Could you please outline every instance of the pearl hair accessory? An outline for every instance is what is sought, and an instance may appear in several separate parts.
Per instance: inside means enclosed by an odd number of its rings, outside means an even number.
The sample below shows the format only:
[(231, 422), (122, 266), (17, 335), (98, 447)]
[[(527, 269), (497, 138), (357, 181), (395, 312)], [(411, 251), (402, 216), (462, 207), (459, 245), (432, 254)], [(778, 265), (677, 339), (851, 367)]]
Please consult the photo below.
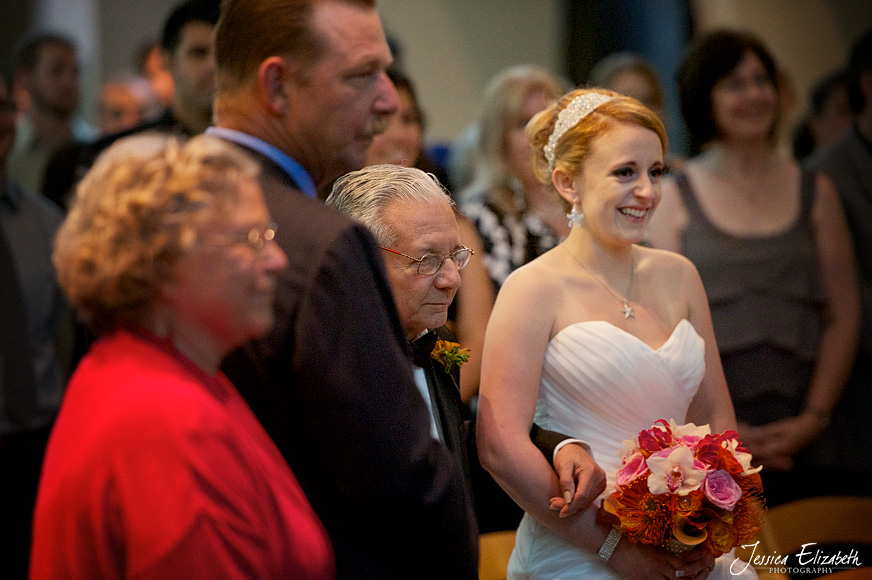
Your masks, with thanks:
[(555, 160), (555, 149), (559, 139), (563, 137), (567, 131), (575, 126), (586, 116), (603, 104), (614, 99), (616, 97), (595, 92), (589, 92), (576, 97), (562, 110), (558, 114), (553, 130), (543, 151), (550, 168), (554, 170)]

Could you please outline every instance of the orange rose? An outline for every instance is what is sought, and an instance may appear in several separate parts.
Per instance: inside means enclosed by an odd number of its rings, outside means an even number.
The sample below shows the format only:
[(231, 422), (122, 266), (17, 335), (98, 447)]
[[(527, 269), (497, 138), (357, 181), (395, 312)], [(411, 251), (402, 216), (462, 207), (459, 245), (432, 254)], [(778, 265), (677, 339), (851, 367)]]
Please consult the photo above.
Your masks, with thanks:
[(465, 348), (460, 348), (460, 344), (444, 340), (437, 340), (434, 348), (431, 353), (431, 357), (442, 365), (445, 372), (450, 373), (454, 364), (459, 368), (469, 359), (469, 349)]
[(736, 544), (737, 536), (732, 526), (717, 517), (710, 524), (708, 538), (708, 545), (712, 553), (717, 557), (731, 550)]

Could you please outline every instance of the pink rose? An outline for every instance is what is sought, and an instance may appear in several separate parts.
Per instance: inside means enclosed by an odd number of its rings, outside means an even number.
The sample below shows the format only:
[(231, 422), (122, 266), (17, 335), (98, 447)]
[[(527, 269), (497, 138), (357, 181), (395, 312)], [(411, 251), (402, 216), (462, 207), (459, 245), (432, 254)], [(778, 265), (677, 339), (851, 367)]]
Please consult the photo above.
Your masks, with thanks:
[(647, 467), (645, 459), (642, 454), (637, 452), (627, 457), (622, 468), (616, 472), (616, 482), (617, 486), (622, 487), (628, 484), (643, 474), (647, 471)]
[(702, 488), (705, 495), (716, 507), (732, 511), (742, 495), (742, 491), (739, 485), (735, 482), (730, 474), (724, 470), (717, 470), (707, 474), (703, 483)]

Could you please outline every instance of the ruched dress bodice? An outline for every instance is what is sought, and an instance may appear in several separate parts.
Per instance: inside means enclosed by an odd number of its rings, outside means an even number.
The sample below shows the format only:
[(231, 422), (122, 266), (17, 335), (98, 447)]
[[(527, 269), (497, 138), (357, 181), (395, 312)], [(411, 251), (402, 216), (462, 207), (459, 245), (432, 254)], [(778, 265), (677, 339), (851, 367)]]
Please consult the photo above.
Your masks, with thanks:
[[(617, 452), (623, 442), (662, 418), (683, 422), (690, 402), (698, 387), (704, 373), (704, 343), (688, 321), (682, 319), (665, 343), (658, 348), (653, 348), (635, 336), (604, 321), (586, 321), (569, 326), (554, 336), (547, 347), (541, 378), (536, 420), (540, 426), (582, 439), (590, 444), (597, 462), (610, 475), (621, 466)], [(608, 493), (613, 489), (611, 479)]]
[[(688, 320), (681, 320), (663, 345), (654, 348), (633, 335), (605, 321), (589, 321), (573, 324), (557, 333), (548, 344), (544, 358), (535, 420), (541, 426), (585, 440), (590, 446), (594, 458), (608, 475), (607, 489), (594, 503), (599, 506), (601, 499), (614, 490), (614, 474), (621, 465), (618, 451), (626, 440), (651, 426), (658, 419), (673, 419), (680, 424), (684, 422), (691, 401), (698, 389), (705, 370), (705, 343)], [(572, 546), (526, 514), (519, 528), (509, 570), (509, 579), (618, 579), (615, 570), (594, 554)], [(730, 559), (717, 567), (729, 566)]]

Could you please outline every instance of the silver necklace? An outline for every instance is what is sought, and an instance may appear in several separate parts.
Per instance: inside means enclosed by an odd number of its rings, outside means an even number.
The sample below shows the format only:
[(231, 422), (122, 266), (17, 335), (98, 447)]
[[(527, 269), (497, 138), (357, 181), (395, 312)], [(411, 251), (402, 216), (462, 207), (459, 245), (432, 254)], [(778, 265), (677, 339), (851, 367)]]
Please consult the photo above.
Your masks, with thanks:
[[(608, 285), (587, 268), (576, 256), (569, 252), (568, 247), (562, 246), (568, 255), (577, 263), (595, 280), (600, 284), (611, 294), (622, 303), (623, 307), (621, 311), (625, 319), (634, 318), (634, 309), (629, 304), (626, 298), (619, 295)], [(631, 272), (627, 295), (632, 288), (634, 277), (635, 263), (635, 256), (631, 253)]]

